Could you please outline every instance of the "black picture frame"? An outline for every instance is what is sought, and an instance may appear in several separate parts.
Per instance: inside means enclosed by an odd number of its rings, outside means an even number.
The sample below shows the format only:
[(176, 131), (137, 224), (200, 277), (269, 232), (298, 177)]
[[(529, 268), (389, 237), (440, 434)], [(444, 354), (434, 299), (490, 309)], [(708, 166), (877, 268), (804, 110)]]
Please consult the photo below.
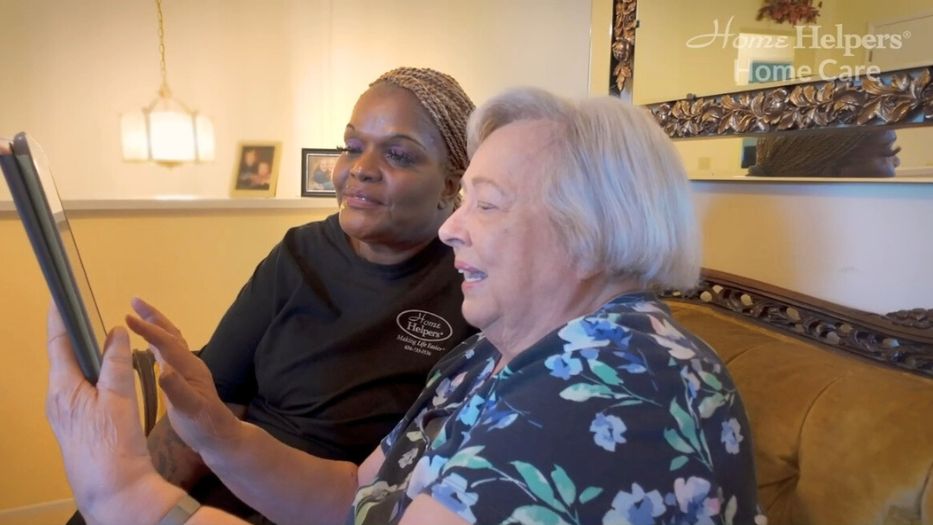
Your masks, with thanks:
[(331, 177), (334, 165), (341, 152), (337, 149), (311, 148), (301, 148), (301, 197), (332, 197), (336, 196)]

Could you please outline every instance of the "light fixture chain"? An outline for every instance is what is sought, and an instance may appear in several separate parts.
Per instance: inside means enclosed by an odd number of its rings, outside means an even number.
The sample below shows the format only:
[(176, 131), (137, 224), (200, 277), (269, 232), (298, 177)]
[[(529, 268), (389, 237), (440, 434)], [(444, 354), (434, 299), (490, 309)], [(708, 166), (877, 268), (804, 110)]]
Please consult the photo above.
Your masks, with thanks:
[(167, 81), (167, 69), (165, 57), (164, 30), (162, 4), (161, 0), (156, 0), (157, 11), (158, 15), (158, 24), (159, 46), (160, 59), (161, 79), (160, 95), (166, 97), (171, 97)]

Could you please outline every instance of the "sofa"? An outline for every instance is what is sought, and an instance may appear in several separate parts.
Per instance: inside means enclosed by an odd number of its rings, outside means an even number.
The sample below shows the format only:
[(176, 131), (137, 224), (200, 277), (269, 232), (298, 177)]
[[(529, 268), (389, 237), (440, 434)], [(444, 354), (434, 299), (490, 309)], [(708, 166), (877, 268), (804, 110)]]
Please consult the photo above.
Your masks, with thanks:
[[(750, 420), (760, 501), (771, 525), (899, 524), (933, 524), (933, 352), (933, 338), (924, 315), (915, 315), (917, 327), (866, 314), (853, 321), (853, 311), (839, 307), (827, 313), (827, 303), (792, 294), (794, 299), (782, 302), (782, 292), (763, 294), (761, 282), (743, 288), (733, 276), (707, 273), (702, 287), (690, 297), (671, 297), (666, 299), (678, 321), (713, 347), (722, 357), (740, 392)], [(890, 333), (871, 331), (879, 326)]]
[[(771, 525), (933, 525), (933, 331), (927, 312), (906, 313), (898, 323), (727, 274), (706, 270), (700, 287), (689, 296), (669, 296), (666, 300), (678, 322), (718, 351), (735, 382), (749, 417), (755, 456), (760, 503)], [(151, 352), (135, 352), (137, 369), (141, 372), (147, 434), (156, 420), (158, 400)]]

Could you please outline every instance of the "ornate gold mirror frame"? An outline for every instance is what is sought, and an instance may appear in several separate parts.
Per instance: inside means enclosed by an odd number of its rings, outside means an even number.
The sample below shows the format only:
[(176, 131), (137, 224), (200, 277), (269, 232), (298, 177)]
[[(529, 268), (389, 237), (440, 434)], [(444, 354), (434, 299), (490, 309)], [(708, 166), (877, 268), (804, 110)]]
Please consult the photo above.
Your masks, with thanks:
[[(680, 99), (647, 106), (671, 138), (736, 135), (849, 126), (918, 125), (933, 125), (933, 66), (885, 73), (877, 77), (865, 76), (844, 80), (824, 80), (736, 93)], [(614, 4), (610, 91), (617, 96), (633, 77), (633, 64), (637, 24), (637, 0), (616, 0)]]
[[(933, 70), (932, 66), (881, 74), (877, 79), (867, 76), (846, 80), (828, 80), (711, 96), (686, 98), (647, 106), (671, 138), (729, 136), (836, 127), (899, 125), (933, 125)], [(700, 286), (688, 294), (666, 294), (667, 299), (695, 302), (726, 310), (776, 329), (897, 368), (933, 377), (933, 310), (917, 309), (898, 311), (883, 316), (855, 310), (748, 279), (704, 269)], [(610, 92), (618, 96), (632, 80), (637, 23), (637, 0), (614, 0)]]

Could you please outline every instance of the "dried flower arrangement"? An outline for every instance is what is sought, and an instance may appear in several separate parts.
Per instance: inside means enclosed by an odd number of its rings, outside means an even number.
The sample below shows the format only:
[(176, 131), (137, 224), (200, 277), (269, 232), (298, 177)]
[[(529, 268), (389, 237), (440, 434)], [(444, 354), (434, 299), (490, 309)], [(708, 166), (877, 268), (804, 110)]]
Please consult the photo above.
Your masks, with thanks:
[(787, 22), (793, 25), (804, 23), (814, 23), (820, 14), (820, 9), (822, 6), (822, 0), (814, 7), (813, 0), (765, 0), (763, 6), (759, 9), (756, 20), (761, 20), (765, 18), (781, 23)]

